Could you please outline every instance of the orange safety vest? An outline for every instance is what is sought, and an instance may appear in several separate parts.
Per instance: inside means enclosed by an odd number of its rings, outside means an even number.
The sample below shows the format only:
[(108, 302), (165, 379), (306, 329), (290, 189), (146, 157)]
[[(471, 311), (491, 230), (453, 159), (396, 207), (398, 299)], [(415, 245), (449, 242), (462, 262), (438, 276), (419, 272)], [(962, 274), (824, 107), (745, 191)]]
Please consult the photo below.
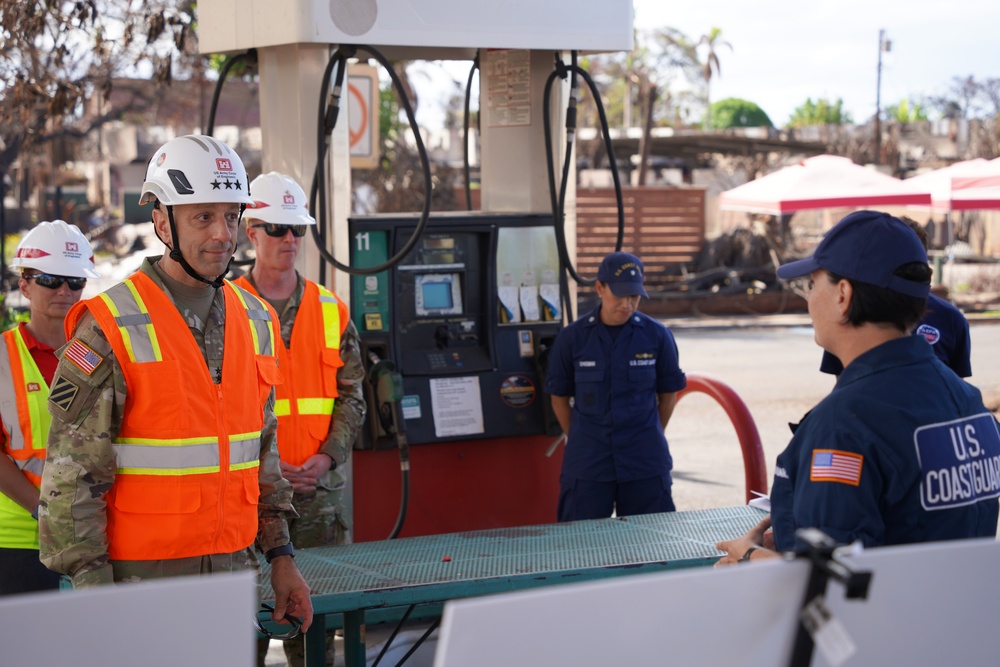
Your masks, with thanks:
[[(293, 327), (290, 347), (286, 347), (283, 340), (278, 349), (279, 362), (285, 382), (276, 388), (275, 414), (278, 418), (278, 446), (281, 460), (294, 465), (300, 465), (318, 452), (329, 431), (335, 400), (338, 396), (337, 373), (344, 363), (340, 355), (341, 336), (346, 328), (349, 316), (346, 305), (330, 290), (306, 279), (303, 297)], [(259, 295), (246, 277), (239, 277), (234, 282), (255, 294)]]
[[(0, 418), (6, 442), (1, 455), (8, 455), (30, 482), (39, 488), (46, 455), (47, 437), (51, 421), (47, 406), (49, 387), (31, 356), (19, 326), (3, 333), (4, 345), (0, 354)], [(0, 548), (39, 549), (38, 524), (29, 511), (7, 496), (0, 492)]]
[(227, 282), (224, 286), (226, 320), (221, 384), (214, 384), (199, 347), (176, 306), (148, 275), (140, 272), (96, 297), (76, 305), (66, 317), (68, 337), (86, 308), (90, 310), (110, 342), (128, 389), (122, 424), (113, 444), (116, 461), (116, 478), (106, 497), (108, 552), (112, 560), (161, 560), (235, 552), (251, 546), (257, 534), (259, 494), (258, 472), (265, 404), (272, 387), (282, 381), (272, 349), (278, 325), (266, 303)]

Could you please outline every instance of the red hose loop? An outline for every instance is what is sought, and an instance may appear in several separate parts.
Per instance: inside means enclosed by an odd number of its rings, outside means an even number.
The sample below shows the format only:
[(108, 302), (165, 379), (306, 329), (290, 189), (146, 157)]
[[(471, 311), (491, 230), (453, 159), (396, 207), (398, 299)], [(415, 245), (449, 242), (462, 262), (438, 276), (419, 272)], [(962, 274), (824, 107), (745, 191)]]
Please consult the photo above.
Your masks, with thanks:
[(704, 393), (712, 397), (722, 406), (735, 428), (742, 452), (745, 473), (746, 499), (748, 503), (755, 495), (751, 492), (767, 493), (768, 483), (763, 449), (758, 430), (747, 406), (731, 387), (716, 377), (701, 373), (687, 373), (687, 387), (678, 393), (678, 400), (689, 393), (698, 392)]

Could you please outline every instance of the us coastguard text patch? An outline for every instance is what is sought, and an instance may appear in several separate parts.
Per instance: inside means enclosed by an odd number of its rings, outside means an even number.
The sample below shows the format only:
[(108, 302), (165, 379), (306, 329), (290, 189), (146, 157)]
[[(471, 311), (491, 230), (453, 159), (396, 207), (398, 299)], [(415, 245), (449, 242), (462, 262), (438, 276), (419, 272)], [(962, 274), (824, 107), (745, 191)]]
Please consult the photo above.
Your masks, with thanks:
[(74, 339), (64, 352), (64, 357), (74, 364), (87, 375), (91, 375), (97, 367), (104, 359), (87, 345), (78, 339)]
[(838, 450), (813, 450), (810, 471), (810, 481), (817, 482), (837, 482), (857, 486), (860, 482), (864, 455)]
[(64, 411), (68, 411), (73, 401), (79, 390), (78, 386), (63, 376), (59, 376), (51, 390), (49, 396), (49, 401)]
[(994, 417), (987, 412), (970, 417), (921, 427), (914, 432), (915, 447), (922, 473), (921, 486), (921, 502), (924, 509), (929, 511), (959, 507), (1000, 496), (1000, 437)]

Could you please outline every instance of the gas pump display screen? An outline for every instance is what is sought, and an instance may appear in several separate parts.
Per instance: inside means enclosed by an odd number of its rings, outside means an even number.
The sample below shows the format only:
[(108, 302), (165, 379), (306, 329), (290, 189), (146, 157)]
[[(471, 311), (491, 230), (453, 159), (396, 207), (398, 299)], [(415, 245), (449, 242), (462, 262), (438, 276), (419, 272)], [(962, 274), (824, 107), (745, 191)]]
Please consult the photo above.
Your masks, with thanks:
[(434, 310), (449, 309), (453, 307), (451, 287), (448, 283), (444, 282), (438, 283), (425, 283), (421, 286), (422, 290), (423, 307), (428, 310)]
[(455, 273), (448, 274), (424, 274), (415, 276), (415, 312), (417, 316), (456, 315), (462, 314), (462, 300), (459, 274)]

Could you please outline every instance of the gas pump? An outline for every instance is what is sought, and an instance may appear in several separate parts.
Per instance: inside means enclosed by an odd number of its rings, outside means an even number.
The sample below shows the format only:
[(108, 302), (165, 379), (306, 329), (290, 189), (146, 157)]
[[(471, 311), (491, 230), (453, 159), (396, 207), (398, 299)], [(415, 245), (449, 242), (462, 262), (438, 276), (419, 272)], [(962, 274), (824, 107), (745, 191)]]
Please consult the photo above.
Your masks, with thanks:
[[(383, 539), (389, 533), (409, 536), (554, 521), (562, 453), (549, 449), (559, 431), (543, 392), (544, 360), (571, 302), (563, 271), (575, 253), (574, 179), (563, 178), (556, 215), (546, 179), (546, 152), (567, 166), (572, 154), (571, 134), (565, 130), (568, 80), (555, 87), (556, 100), (548, 107), (554, 54), (564, 62), (573, 50), (597, 52), (632, 48), (631, 4), (583, 0), (569, 13), (560, 0), (540, 0), (516, 11), (504, 4), (367, 0), (353, 4), (320, 0), (274, 3), (269, 0), (205, 0), (199, 4), (200, 47), (204, 53), (230, 53), (257, 49), (265, 169), (285, 172), (307, 184), (316, 173), (320, 212), (332, 223), (319, 232), (341, 266), (352, 266), (352, 277), (337, 271), (335, 292), (349, 297), (352, 317), (360, 333), (368, 369), (369, 422), (352, 458), (355, 540)], [(331, 53), (346, 53), (363, 44), (376, 47), (390, 59), (480, 59), (482, 213), (351, 216), (347, 124), (334, 127), (328, 149), (316, 142), (317, 109), (329, 93)], [(329, 258), (315, 250), (300, 258), (300, 271), (312, 278)]]
[[(354, 276), (352, 290), (352, 316), (361, 335), (363, 352), (395, 360), (403, 381), (401, 405), (408, 441), (414, 445), (470, 438), (556, 435), (560, 432), (542, 397), (539, 357), (561, 328), (559, 262), (551, 219), (541, 215), (471, 215), (465, 213), (435, 215), (415, 247), (396, 268), (371, 276)], [(408, 217), (351, 218), (352, 264), (361, 267), (378, 265), (413, 232), (416, 221)], [(388, 446), (376, 419), (359, 446), (363, 449), (382, 449)]]
[[(481, 520), (486, 506), (495, 525), (509, 525), (534, 511), (543, 522), (549, 520), (556, 498), (545, 498), (549, 506), (525, 507), (538, 499), (539, 489), (550, 494), (549, 484), (523, 489), (517, 478), (519, 464), (538, 456), (561, 431), (543, 391), (545, 354), (562, 325), (559, 255), (551, 216), (536, 214), (470, 214), (465, 212), (432, 215), (421, 238), (396, 268), (352, 279), (352, 316), (361, 336), (363, 355), (371, 359), (394, 359), (402, 392), (391, 390), (399, 399), (392, 409), (401, 418), (388, 425), (385, 419), (371, 418), (356, 451), (355, 517), (359, 535), (364, 535), (363, 525), (381, 525), (397, 501), (386, 502), (386, 488), (364, 487), (361, 476), (368, 467), (390, 468), (400, 435), (404, 436), (413, 470), (406, 534), (440, 532), (437, 527), (457, 516), (463, 521)], [(417, 224), (416, 216), (379, 216), (351, 218), (351, 265), (359, 267), (380, 266), (410, 238)], [(386, 381), (373, 381), (366, 387), (371, 414), (386, 413)], [(550, 478), (557, 481), (559, 459), (545, 457)], [(537, 450), (529, 454), (513, 455), (521, 447)], [(506, 482), (509, 492), (494, 488)]]

